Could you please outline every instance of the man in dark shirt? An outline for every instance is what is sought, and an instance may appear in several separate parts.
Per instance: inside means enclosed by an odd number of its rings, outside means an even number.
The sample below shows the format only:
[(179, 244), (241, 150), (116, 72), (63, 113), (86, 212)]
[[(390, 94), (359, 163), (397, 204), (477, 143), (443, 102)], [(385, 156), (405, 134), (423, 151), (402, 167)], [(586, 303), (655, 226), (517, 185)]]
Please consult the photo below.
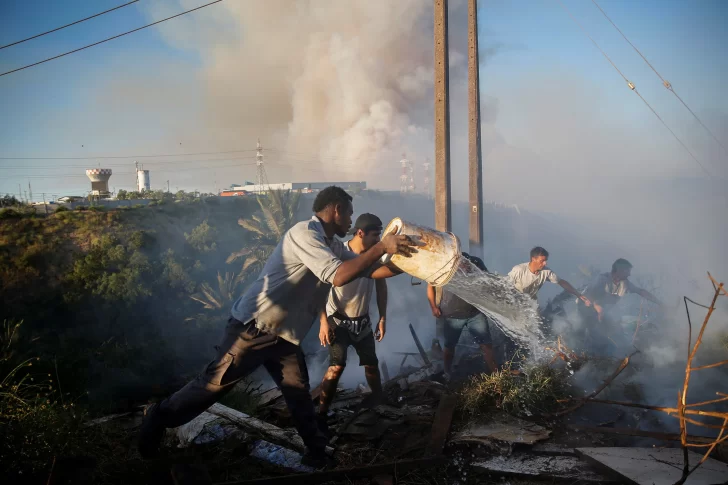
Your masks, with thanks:
[[(441, 301), (437, 304), (435, 294), (435, 287), (428, 285), (428, 299), (433, 315), (437, 318), (442, 318), (444, 322), (444, 349), (443, 353), (444, 373), (444, 378), (450, 381), (455, 349), (463, 329), (467, 326), (482, 351), (485, 362), (491, 373), (497, 370), (498, 366), (494, 359), (493, 344), (489, 320), (476, 308), (449, 291), (443, 289)], [(488, 271), (482, 260), (466, 253), (462, 253), (463, 257), (470, 261), (482, 271)]]

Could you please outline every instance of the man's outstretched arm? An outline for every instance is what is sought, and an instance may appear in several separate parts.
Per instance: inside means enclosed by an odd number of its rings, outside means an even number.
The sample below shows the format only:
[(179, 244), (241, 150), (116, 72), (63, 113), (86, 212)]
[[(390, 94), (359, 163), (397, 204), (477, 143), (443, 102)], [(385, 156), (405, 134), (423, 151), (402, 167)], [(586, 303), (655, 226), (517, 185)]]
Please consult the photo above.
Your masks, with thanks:
[(586, 296), (582, 294), (567, 281), (561, 278), (558, 283), (562, 288), (573, 295), (577, 296), (581, 300), (589, 307), (592, 303)]

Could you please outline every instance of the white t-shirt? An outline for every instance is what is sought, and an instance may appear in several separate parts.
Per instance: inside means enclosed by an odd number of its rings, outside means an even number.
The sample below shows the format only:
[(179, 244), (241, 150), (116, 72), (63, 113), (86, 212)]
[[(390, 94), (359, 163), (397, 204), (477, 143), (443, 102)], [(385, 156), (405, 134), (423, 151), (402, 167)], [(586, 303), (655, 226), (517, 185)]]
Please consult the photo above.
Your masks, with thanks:
[(508, 276), (518, 290), (536, 299), (538, 292), (546, 280), (558, 284), (560, 280), (554, 272), (547, 268), (543, 269), (537, 273), (533, 274), (529, 268), (529, 263), (523, 263), (513, 267)]
[[(326, 308), (327, 317), (337, 313), (350, 318), (355, 318), (367, 315), (369, 312), (371, 298), (375, 285), (375, 281), (367, 277), (360, 277), (343, 286), (331, 288)], [(349, 253), (351, 250), (348, 240), (345, 244), (345, 248)]]

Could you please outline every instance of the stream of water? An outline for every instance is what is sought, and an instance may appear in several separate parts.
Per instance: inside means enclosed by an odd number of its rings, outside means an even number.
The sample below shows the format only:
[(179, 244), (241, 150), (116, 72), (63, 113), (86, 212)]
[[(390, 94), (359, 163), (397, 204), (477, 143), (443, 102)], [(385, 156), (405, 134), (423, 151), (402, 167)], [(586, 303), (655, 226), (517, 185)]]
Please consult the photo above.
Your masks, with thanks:
[(529, 359), (537, 361), (545, 354), (544, 345), (544, 336), (540, 326), (541, 322), (536, 301), (517, 290), (506, 276), (487, 273), (482, 271), (465, 258), (461, 258), (460, 264), (456, 273), (450, 281), (444, 288), (476, 307), (501, 329), (508, 336), (521, 346), (529, 349)]

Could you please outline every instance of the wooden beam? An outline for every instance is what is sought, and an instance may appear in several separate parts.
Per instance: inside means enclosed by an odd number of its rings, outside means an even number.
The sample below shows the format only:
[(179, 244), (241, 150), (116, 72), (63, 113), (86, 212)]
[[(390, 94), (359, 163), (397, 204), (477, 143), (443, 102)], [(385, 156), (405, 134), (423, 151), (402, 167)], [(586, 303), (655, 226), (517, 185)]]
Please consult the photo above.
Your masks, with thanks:
[(431, 437), (425, 452), (425, 456), (441, 456), (443, 451), (451, 425), (453, 414), (458, 402), (457, 396), (453, 394), (446, 394), (441, 397), (433, 422)]
[[(216, 403), (206, 410), (212, 414), (227, 419), (235, 424), (252, 433), (256, 433), (272, 443), (278, 444), (298, 451), (302, 454), (306, 452), (306, 448), (300, 436), (294, 431), (288, 431), (223, 405)], [(330, 455), (334, 450), (327, 446), (327, 451)]]

